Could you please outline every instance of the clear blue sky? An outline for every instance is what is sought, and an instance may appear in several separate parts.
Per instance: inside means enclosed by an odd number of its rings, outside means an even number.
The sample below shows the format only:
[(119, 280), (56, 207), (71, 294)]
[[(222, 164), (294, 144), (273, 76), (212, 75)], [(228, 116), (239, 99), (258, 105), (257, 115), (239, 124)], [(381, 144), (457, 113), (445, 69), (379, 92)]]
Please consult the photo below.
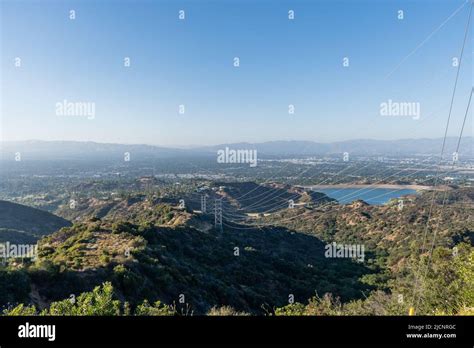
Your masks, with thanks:
[[(442, 137), (456, 71), (451, 58), (459, 56), (470, 4), (467, 4), (387, 78), (388, 74), (454, 12), (465, 0), (382, 1), (378, 0), (316, 1), (227, 0), (217, 1), (22, 1), (1, 0), (1, 58), (2, 136), (4, 140), (86, 140), (106, 142), (159, 144), (166, 146), (276, 140), (311, 140), (325, 142), (361, 138), (387, 139)], [(450, 134), (458, 134), (471, 85), (472, 48), (469, 34), (454, 109)], [(384, 117), (379, 114), (380, 103), (389, 100), (421, 103), (421, 120), (408, 117)], [(56, 116), (55, 104), (64, 100), (95, 102), (95, 119)], [(123, 57), (131, 57), (131, 68), (123, 67)], [(233, 59), (236, 55), (242, 61), (239, 68), (233, 68)], [(178, 20), (179, 9), (186, 10), (186, 20)], [(347, 56), (351, 60), (348, 68), (342, 67), (342, 59)], [(288, 115), (288, 104), (295, 104), (295, 115)], [(14, 67), (15, 57), (21, 57), (22, 68)], [(289, 9), (295, 10), (295, 21), (287, 18)], [(185, 115), (178, 115), (179, 104), (185, 104)], [(466, 135), (472, 132), (472, 116), (466, 128)], [(70, 9), (76, 10), (76, 20), (69, 20)], [(396, 19), (399, 8), (404, 11), (404, 20)]]

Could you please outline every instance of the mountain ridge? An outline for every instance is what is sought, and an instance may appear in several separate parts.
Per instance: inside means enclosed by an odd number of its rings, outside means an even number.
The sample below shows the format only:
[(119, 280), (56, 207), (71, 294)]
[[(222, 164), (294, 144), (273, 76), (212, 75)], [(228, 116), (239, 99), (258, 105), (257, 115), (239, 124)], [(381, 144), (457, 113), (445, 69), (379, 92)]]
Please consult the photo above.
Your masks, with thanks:
[[(165, 158), (193, 156), (204, 156), (215, 155), (216, 151), (226, 148), (237, 150), (257, 150), (260, 156), (299, 156), (340, 154), (346, 152), (358, 155), (398, 155), (431, 154), (436, 155), (441, 152), (443, 138), (424, 138), (416, 139), (387, 140), (358, 139), (326, 143), (313, 141), (285, 140), (279, 140), (256, 143), (243, 142), (204, 146), (199, 146), (186, 149), (145, 144), (102, 143), (90, 141), (48, 141), (42, 140), (8, 141), (0, 142), (0, 153), (4, 159), (14, 158), (15, 153), (19, 152), (33, 159), (84, 159), (122, 156), (127, 152), (139, 158)], [(473, 137), (464, 137), (461, 142), (460, 153), (469, 156), (473, 156)], [(445, 154), (455, 151), (458, 139), (457, 137), (447, 137), (446, 141)]]
[(56, 231), (63, 227), (71, 226), (71, 223), (65, 219), (51, 213), (24, 205), (2, 200), (0, 200), (0, 242), (8, 241), (12, 243), (35, 243), (40, 238)]

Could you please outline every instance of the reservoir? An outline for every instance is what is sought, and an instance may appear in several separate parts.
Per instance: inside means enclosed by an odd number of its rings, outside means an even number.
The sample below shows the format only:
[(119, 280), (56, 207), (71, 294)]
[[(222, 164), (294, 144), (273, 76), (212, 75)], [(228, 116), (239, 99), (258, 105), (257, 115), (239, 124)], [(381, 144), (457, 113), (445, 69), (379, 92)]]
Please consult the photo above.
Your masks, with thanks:
[(341, 204), (347, 204), (357, 200), (362, 200), (371, 205), (383, 205), (392, 199), (411, 194), (416, 194), (417, 190), (404, 188), (405, 189), (382, 188), (367, 187), (363, 188), (314, 188), (314, 191), (320, 192), (325, 194), (331, 198), (336, 199)]

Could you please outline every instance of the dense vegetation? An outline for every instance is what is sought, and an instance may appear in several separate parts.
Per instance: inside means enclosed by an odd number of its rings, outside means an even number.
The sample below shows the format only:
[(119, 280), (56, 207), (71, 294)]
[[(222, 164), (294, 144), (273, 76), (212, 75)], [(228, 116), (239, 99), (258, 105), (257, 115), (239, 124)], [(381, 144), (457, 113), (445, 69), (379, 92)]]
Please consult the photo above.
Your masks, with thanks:
[[(0, 269), (0, 302), (5, 314), (122, 315), (234, 315), (257, 314), (284, 315), (383, 315), (406, 314), (411, 306), (420, 314), (471, 314), (474, 306), (474, 284), (473, 217), (470, 207), (474, 199), (473, 189), (451, 189), (447, 194), (427, 192), (419, 196), (406, 197), (403, 210), (394, 202), (385, 206), (370, 206), (361, 201), (348, 205), (338, 205), (328, 200), (323, 204), (310, 204), (235, 223), (227, 221), (222, 232), (214, 228), (212, 216), (195, 213), (190, 207), (178, 208), (175, 201), (146, 192), (119, 198), (92, 201), (75, 207), (75, 223), (41, 239), (38, 244), (38, 257), (34, 261), (12, 260)], [(325, 258), (325, 245), (332, 242), (365, 245), (365, 262), (344, 258)], [(242, 184), (213, 193), (222, 196), (233, 206), (232, 198), (242, 196)], [(304, 192), (297, 192), (300, 197), (312, 201), (322, 197), (306, 197)]]

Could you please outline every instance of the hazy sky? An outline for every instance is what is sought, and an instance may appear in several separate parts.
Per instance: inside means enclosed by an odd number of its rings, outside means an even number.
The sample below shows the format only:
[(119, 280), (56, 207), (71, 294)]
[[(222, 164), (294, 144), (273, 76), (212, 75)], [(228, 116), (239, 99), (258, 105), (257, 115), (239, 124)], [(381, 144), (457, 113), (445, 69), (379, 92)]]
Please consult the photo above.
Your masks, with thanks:
[[(459, 57), (470, 5), (464, 0), (358, 1), (264, 1), (260, 0), (218, 1), (21, 1), (1, 0), (1, 86), (2, 136), (4, 140), (81, 140), (168, 145), (212, 144), (243, 141), (256, 142), (272, 140), (311, 140), (323, 142), (360, 138), (388, 139), (427, 137), (441, 137), (444, 131), (456, 70), (452, 57)], [(471, 87), (472, 50), (470, 33), (462, 65), (449, 135), (458, 135)], [(389, 101), (419, 103), (421, 117), (384, 116), (380, 114), (380, 104)], [(56, 107), (64, 101), (94, 103), (95, 115), (61, 115)], [(472, 116), (464, 133), (472, 134)], [(295, 20), (288, 20), (288, 10), (294, 10)], [(131, 67), (124, 67), (124, 57), (130, 57)], [(240, 57), (240, 67), (234, 67), (234, 57)], [(349, 57), (349, 67), (343, 67), (343, 57)], [(185, 21), (178, 18), (180, 9), (185, 11)], [(295, 114), (288, 114), (290, 104), (295, 106)], [(76, 18), (70, 20), (70, 10), (74, 10)], [(399, 10), (403, 10), (404, 19), (398, 19)], [(179, 114), (179, 105), (184, 105), (184, 114)], [(445, 22), (459, 8), (458, 12)]]

